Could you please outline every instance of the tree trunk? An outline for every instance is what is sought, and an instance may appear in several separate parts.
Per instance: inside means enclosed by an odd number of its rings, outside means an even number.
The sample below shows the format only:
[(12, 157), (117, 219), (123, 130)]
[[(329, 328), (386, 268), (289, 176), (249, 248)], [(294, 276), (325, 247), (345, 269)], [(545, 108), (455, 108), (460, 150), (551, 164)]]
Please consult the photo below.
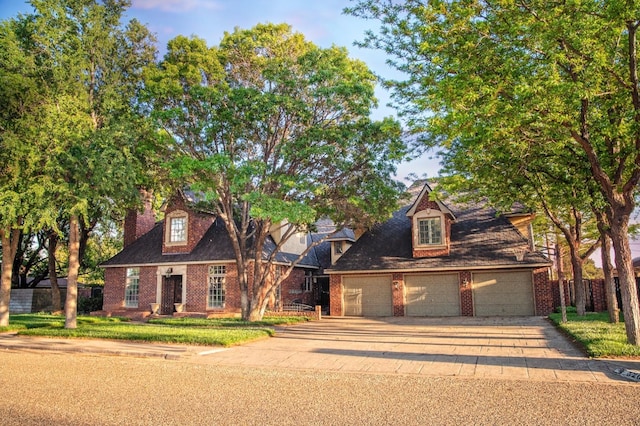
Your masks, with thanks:
[(252, 285), (253, 290), (251, 300), (251, 306), (249, 314), (249, 321), (258, 321), (262, 320), (268, 302), (269, 296), (268, 286), (261, 280), (263, 271), (261, 269), (259, 265), (255, 271), (254, 269), (253, 286)]
[(57, 248), (58, 236), (55, 231), (51, 230), (48, 237), (48, 245), (47, 249), (48, 255), (48, 270), (52, 294), (52, 312), (55, 313), (61, 311), (61, 298), (60, 289), (57, 280), (56, 260), (55, 253)]
[(26, 284), (26, 280), (23, 281), (21, 271), (23, 266), (23, 262), (25, 255), (25, 251), (23, 243), (24, 235), (21, 229), (17, 236), (16, 243), (16, 248), (13, 254), (13, 264), (12, 281), (12, 285), (14, 285), (18, 288), (27, 288)]
[(77, 284), (79, 268), (79, 218), (73, 214), (70, 219), (69, 244), (69, 262), (68, 275), (67, 290), (65, 306), (65, 328), (69, 329), (73, 329), (77, 328)]
[(628, 235), (628, 221), (623, 220), (618, 221), (614, 220), (610, 220), (610, 231), (615, 253), (615, 262), (620, 285), (625, 326), (628, 342), (634, 345), (640, 345), (640, 309), (636, 284)]
[(562, 323), (567, 323), (567, 315), (565, 295), (564, 284), (565, 275), (564, 274), (562, 249), (561, 245), (556, 243), (556, 257), (557, 269), (558, 281), (560, 296), (561, 309), (562, 319)]
[(573, 276), (574, 280), (575, 298), (576, 311), (578, 316), (584, 316), (586, 312), (585, 307), (585, 289), (582, 280), (583, 275), (582, 270), (582, 266), (583, 262), (576, 248), (570, 245), (570, 253)]
[(601, 228), (601, 249), (602, 265), (604, 276), (604, 284), (606, 292), (606, 298), (609, 316), (609, 321), (612, 323), (619, 323), (619, 310), (616, 293), (613, 272), (613, 267), (611, 263), (611, 257), (610, 253), (611, 247), (610, 237)]
[(20, 230), (15, 228), (4, 228), (0, 230), (0, 237), (2, 245), (2, 265), (0, 287), (0, 327), (5, 327), (9, 325), (9, 311), (11, 291), (14, 258), (17, 251), (17, 246), (20, 233)]
[(241, 314), (242, 320), (249, 321), (251, 309), (249, 291), (247, 266), (241, 261), (236, 262), (238, 269), (238, 277), (240, 289)]

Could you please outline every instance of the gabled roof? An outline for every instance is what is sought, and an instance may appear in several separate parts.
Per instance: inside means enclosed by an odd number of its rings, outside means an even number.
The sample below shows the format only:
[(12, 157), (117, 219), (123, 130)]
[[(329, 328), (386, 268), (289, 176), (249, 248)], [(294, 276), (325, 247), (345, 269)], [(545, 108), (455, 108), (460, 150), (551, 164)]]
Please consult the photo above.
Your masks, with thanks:
[[(424, 183), (424, 185), (421, 191), (413, 203), (409, 208), (406, 215), (410, 217), (414, 215), (418, 206), (423, 198), (423, 197), (427, 196), (433, 191), (428, 183)], [(436, 199), (435, 201), (439, 208), (441, 212), (445, 214), (449, 214), (454, 221), (456, 218), (452, 211), (443, 203)]]
[[(158, 222), (151, 231), (142, 236), (113, 257), (100, 265), (104, 267), (148, 265), (171, 263), (199, 263), (213, 261), (224, 261), (235, 262), (235, 256), (231, 240), (228, 234), (223, 221), (218, 216), (191, 253), (167, 254), (162, 254), (163, 231), (164, 221)], [(302, 267), (316, 268), (320, 265), (312, 250), (298, 265)], [(275, 262), (288, 263), (297, 259), (298, 255), (286, 253), (277, 253)], [(268, 239), (265, 245), (265, 259), (275, 248), (275, 244), (272, 239)]]
[(528, 252), (528, 242), (504, 216), (497, 216), (496, 211), (482, 204), (459, 206), (452, 206), (452, 214), (458, 219), (451, 224), (450, 254), (436, 257), (414, 258), (412, 248), (412, 224), (408, 214), (415, 203), (394, 213), (392, 218), (367, 232), (352, 245), (328, 272), (344, 272), (430, 270), (450, 270), (496, 268), (532, 268), (550, 265), (549, 260), (537, 252)]
[[(321, 268), (329, 268), (331, 264), (331, 242), (325, 240), (316, 246), (315, 246), (313, 250)], [(311, 238), (312, 242), (316, 243), (324, 238), (328, 234), (316, 233), (312, 233)]]
[(348, 228), (344, 228), (340, 230), (335, 232), (328, 236), (327, 241), (346, 241), (355, 242), (356, 240), (354, 231)]

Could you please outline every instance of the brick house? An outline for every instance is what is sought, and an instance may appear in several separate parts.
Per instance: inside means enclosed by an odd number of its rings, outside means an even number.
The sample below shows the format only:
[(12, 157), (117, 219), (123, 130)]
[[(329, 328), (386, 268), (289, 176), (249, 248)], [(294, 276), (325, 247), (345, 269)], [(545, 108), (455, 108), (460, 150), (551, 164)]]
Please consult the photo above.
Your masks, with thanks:
[[(133, 211), (126, 216), (124, 227), (124, 247), (122, 251), (101, 265), (105, 270), (105, 278), (103, 311), (113, 314), (132, 316), (149, 314), (156, 307), (159, 314), (169, 315), (175, 312), (210, 314), (240, 313), (240, 293), (236, 263), (231, 241), (222, 220), (214, 214), (197, 209), (195, 195), (187, 191), (181, 191), (166, 203), (164, 220), (156, 222), (149, 197), (144, 200), (144, 210), (140, 212)], [(270, 308), (277, 309), (294, 302), (310, 305), (315, 305), (319, 296), (319, 290), (313, 277), (321, 267), (313, 248), (285, 280), (271, 300)], [(278, 274), (306, 249), (313, 236), (306, 233), (300, 233), (284, 244), (282, 251), (277, 255), (271, 274)], [(266, 250), (273, 250), (279, 234), (276, 230), (268, 242)]]
[(427, 183), (415, 190), (413, 203), (397, 211), (391, 219), (369, 230), (354, 242), (326, 272), (330, 277), (330, 315), (341, 316), (472, 316), (546, 315), (553, 310), (553, 299), (548, 278), (549, 260), (533, 250), (531, 224), (534, 215), (524, 211), (516, 211), (507, 215), (498, 215), (495, 210), (483, 205), (447, 205), (428, 196), (432, 191)]

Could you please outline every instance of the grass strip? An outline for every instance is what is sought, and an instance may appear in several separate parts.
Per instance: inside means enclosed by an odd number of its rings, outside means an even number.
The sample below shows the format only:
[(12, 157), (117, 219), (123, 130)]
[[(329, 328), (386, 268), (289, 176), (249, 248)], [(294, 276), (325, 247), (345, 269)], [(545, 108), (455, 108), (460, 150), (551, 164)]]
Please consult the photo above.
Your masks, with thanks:
[(189, 318), (177, 318), (157, 319), (150, 323), (131, 322), (127, 318), (78, 316), (76, 329), (64, 329), (65, 316), (40, 313), (11, 315), (9, 327), (0, 328), (0, 332), (5, 331), (15, 331), (23, 335), (71, 338), (89, 338), (200, 345), (210, 345), (231, 346), (275, 335), (274, 326), (307, 320), (302, 317), (268, 317), (260, 322), (247, 322), (234, 318), (207, 319)]
[(562, 323), (561, 313), (554, 313), (549, 315), (549, 318), (562, 330), (570, 336), (583, 347), (588, 356), (597, 358), (602, 357), (640, 357), (640, 346), (631, 345), (627, 341), (625, 326), (623, 321), (616, 324), (610, 323), (608, 313), (604, 312), (597, 313), (589, 312), (584, 316), (579, 316), (574, 312), (569, 311), (567, 314), (567, 323)]
[(18, 332), (22, 335), (28, 335), (52, 337), (105, 339), (197, 345), (210, 345), (231, 346), (271, 336), (275, 333), (273, 329), (265, 328), (244, 329), (234, 328), (191, 328), (134, 324), (108, 325), (79, 326), (75, 329), (53, 328), (32, 328)]

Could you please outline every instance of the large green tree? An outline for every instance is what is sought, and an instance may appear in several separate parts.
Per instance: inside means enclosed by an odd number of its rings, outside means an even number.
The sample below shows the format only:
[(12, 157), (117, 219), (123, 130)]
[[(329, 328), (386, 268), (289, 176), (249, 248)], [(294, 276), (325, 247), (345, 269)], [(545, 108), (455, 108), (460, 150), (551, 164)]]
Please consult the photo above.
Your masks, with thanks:
[[(154, 39), (145, 27), (133, 19), (125, 25), (120, 22), (130, 2), (122, 0), (32, 0), (34, 13), (17, 18), (27, 30), (22, 34), (23, 43), (36, 59), (36, 73), (46, 108), (44, 116), (37, 126), (42, 142), (48, 144), (47, 154), (39, 165), (41, 173), (50, 184), (49, 189), (41, 198), (46, 201), (42, 211), (57, 219), (62, 216), (69, 225), (69, 262), (67, 295), (65, 303), (65, 328), (76, 328), (77, 282), (84, 229), (88, 229), (96, 214), (110, 217), (138, 200), (137, 186), (144, 183), (144, 176), (154, 158), (153, 134), (142, 116), (135, 109), (143, 69), (155, 60)], [(23, 144), (34, 145), (34, 139), (24, 139)]]
[[(344, 47), (321, 48), (307, 41), (286, 24), (259, 26), (226, 34), (218, 47), (209, 47), (199, 38), (178, 37), (169, 42), (167, 54), (158, 67), (149, 71), (147, 84), (154, 117), (172, 139), (175, 147), (175, 158), (170, 167), (178, 181), (204, 193), (210, 201), (210, 208), (222, 218), (233, 243), (240, 284), (242, 317), (257, 321), (264, 314), (268, 299), (300, 259), (291, 259), (290, 267), (273, 279), (273, 265), (286, 241), (299, 232), (305, 232), (321, 216), (331, 217), (336, 223), (363, 226), (388, 217), (396, 207), (401, 186), (390, 178), (396, 165), (406, 154), (399, 124), (390, 118), (374, 123), (369, 117), (374, 101), (375, 77), (362, 62), (349, 58)], [(282, 235), (275, 247), (269, 248), (273, 229)]]
[(40, 213), (40, 198), (49, 188), (47, 179), (42, 176), (40, 164), (47, 151), (47, 146), (42, 141), (42, 134), (39, 125), (46, 114), (46, 104), (38, 75), (37, 55), (31, 51), (28, 39), (25, 35), (29, 30), (29, 20), (7, 20), (0, 23), (0, 243), (2, 247), (2, 275), (0, 287), (0, 326), (8, 326), (10, 296), (14, 261), (17, 253), (22, 232), (39, 226), (47, 221), (47, 216)]
[[(364, 44), (385, 50), (390, 56), (390, 63), (405, 73), (406, 79), (387, 82), (408, 121), (416, 130), (425, 132), (425, 140), (465, 153), (483, 150), (497, 151), (492, 147), (518, 142), (524, 147), (545, 144), (547, 152), (563, 153), (574, 152), (587, 163), (590, 171), (588, 180), (596, 185), (606, 205), (607, 224), (616, 256), (616, 264), (622, 291), (625, 324), (629, 343), (640, 344), (640, 309), (632, 266), (628, 234), (629, 218), (635, 206), (640, 175), (640, 97), (637, 72), (637, 32), (640, 16), (639, 2), (616, 0), (609, 1), (555, 2), (531, 0), (477, 1), (428, 1), (408, 0), (401, 3), (379, 0), (362, 0), (349, 10), (352, 14), (381, 21), (380, 32), (369, 32)], [(495, 179), (509, 178), (496, 168)], [(550, 156), (550, 163), (561, 165)]]

